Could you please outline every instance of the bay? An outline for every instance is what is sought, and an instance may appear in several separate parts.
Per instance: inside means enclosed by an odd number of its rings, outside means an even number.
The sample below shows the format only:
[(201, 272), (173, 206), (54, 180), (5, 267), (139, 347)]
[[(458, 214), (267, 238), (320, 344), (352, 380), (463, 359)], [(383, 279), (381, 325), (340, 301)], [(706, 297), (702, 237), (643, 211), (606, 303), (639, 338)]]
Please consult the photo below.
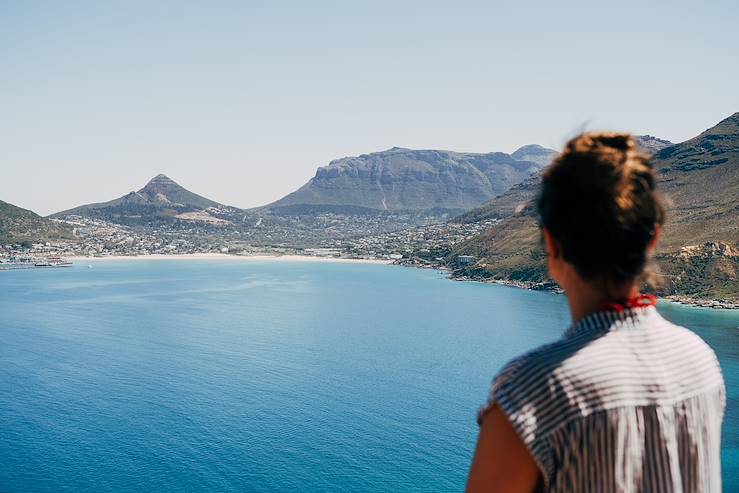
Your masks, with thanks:
[[(475, 412), (485, 399), (491, 377), (509, 359), (533, 347), (557, 339), (570, 321), (564, 296), (500, 286), (448, 281), (438, 272), (383, 265), (233, 260), (137, 260), (82, 263), (72, 268), (1, 272), (0, 282), (0, 491), (369, 491), (462, 491), (476, 436)], [(739, 488), (739, 312), (698, 309), (663, 302), (658, 308), (669, 319), (693, 329), (717, 351), (726, 379), (729, 400), (723, 440), (723, 464), (726, 491)]]

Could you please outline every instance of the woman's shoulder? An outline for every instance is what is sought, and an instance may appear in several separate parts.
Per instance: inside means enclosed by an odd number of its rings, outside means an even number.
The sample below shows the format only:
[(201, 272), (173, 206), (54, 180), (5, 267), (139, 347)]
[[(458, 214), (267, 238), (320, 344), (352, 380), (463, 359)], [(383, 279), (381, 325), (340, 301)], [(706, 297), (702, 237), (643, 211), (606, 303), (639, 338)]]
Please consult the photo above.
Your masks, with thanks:
[(631, 362), (627, 357), (641, 354), (660, 364), (671, 363), (680, 366), (695, 365), (720, 370), (714, 351), (701, 337), (691, 330), (668, 321), (653, 309), (640, 310), (637, 316), (611, 320), (605, 317), (588, 330), (566, 332), (564, 337), (554, 342), (537, 347), (511, 360), (503, 366), (493, 381), (493, 391), (506, 386), (514, 386), (521, 392), (541, 393), (544, 385), (551, 388), (554, 380), (563, 378), (571, 382), (586, 377), (589, 371), (602, 375), (604, 366), (623, 368), (625, 362)]
[(625, 324), (591, 332), (582, 332), (536, 348), (513, 359), (504, 365), (493, 380), (486, 404), (481, 411), (481, 415), (496, 403), (504, 409), (509, 416), (527, 415), (533, 410), (540, 414), (575, 416), (582, 412), (633, 402), (634, 395), (643, 396), (642, 400), (656, 403), (673, 400), (685, 394), (693, 394), (724, 386), (720, 366), (713, 350), (694, 332), (656, 316), (632, 326)]
[(481, 409), (478, 416), (478, 420), (496, 403), (502, 406), (508, 415), (516, 410), (546, 399), (556, 370), (564, 361), (583, 347), (586, 341), (560, 339), (558, 341), (540, 346), (508, 361), (494, 377), (486, 403)]
[(487, 413), (497, 405), (506, 416), (509, 422), (530, 452), (546, 477), (550, 475), (553, 467), (547, 443), (547, 437), (553, 425), (552, 418), (566, 414), (558, 401), (552, 399), (553, 393), (558, 386), (552, 379), (556, 379), (555, 371), (565, 359), (583, 345), (583, 341), (569, 341), (563, 339), (541, 346), (511, 360), (502, 368), (494, 379), (486, 402), (478, 411), (478, 423), (481, 424)]
[(712, 347), (692, 330), (663, 319), (661, 327), (662, 333), (653, 343), (652, 348), (659, 357), (661, 368), (672, 369), (670, 373), (680, 380), (680, 387), (685, 387), (689, 376), (695, 383), (695, 392), (701, 389), (705, 390), (717, 386), (724, 387), (723, 375), (719, 361)]
[(536, 387), (550, 379), (554, 371), (561, 366), (563, 362), (569, 359), (588, 345), (592, 341), (578, 338), (574, 339), (564, 338), (548, 344), (542, 345), (512, 359), (503, 366), (493, 380), (493, 391), (497, 387), (513, 384), (520, 387), (528, 382)]
[(660, 316), (659, 319), (658, 329), (662, 331), (662, 335), (665, 343), (677, 346), (681, 346), (684, 350), (696, 353), (702, 353), (716, 359), (713, 349), (695, 332), (689, 328), (676, 324)]

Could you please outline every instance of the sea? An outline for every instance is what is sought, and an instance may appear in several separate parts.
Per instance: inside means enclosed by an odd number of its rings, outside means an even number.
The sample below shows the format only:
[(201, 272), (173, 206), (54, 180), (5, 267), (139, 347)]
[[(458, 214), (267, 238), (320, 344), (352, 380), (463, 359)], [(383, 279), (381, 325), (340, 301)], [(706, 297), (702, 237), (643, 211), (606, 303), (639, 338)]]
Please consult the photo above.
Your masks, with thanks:
[[(0, 492), (116, 491), (375, 492), (462, 492), (477, 435), (476, 412), (485, 400), (492, 376), (511, 358), (535, 346), (557, 339), (569, 323), (566, 301), (562, 295), (487, 284), (449, 281), (441, 272), (388, 265), (276, 261), (212, 260), (136, 260), (77, 262), (74, 267), (0, 272)], [(728, 388), (728, 407), (723, 432), (723, 472), (726, 491), (739, 491), (739, 311), (715, 310), (661, 303), (658, 308), (666, 318), (690, 328), (716, 349)]]

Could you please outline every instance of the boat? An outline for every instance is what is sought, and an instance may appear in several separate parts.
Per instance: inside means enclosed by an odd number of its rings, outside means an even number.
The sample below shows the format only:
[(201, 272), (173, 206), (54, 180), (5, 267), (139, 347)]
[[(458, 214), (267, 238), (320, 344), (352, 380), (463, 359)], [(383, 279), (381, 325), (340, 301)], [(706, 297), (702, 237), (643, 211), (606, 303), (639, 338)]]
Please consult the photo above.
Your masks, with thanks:
[(49, 256), (42, 260), (35, 262), (34, 265), (36, 267), (72, 267), (73, 263), (58, 256)]
[(57, 267), (69, 267), (73, 265), (74, 264), (70, 261), (65, 259), (59, 256), (49, 256), (51, 257), (47, 257), (47, 260), (52, 266)]

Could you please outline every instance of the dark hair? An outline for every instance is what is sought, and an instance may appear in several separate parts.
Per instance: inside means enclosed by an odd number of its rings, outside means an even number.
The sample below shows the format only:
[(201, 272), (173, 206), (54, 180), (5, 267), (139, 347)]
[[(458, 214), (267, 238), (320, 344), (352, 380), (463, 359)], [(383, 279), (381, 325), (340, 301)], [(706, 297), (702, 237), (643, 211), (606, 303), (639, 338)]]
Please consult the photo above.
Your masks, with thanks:
[(656, 190), (656, 177), (648, 155), (642, 151), (632, 135), (619, 133), (584, 133), (570, 140), (563, 151), (544, 172), (537, 207), (541, 226), (545, 227), (559, 244), (564, 259), (573, 265), (581, 276), (588, 281), (619, 284), (635, 280), (643, 273), (647, 260), (647, 248), (655, 233), (655, 225), (663, 225), (665, 214), (663, 200)]

